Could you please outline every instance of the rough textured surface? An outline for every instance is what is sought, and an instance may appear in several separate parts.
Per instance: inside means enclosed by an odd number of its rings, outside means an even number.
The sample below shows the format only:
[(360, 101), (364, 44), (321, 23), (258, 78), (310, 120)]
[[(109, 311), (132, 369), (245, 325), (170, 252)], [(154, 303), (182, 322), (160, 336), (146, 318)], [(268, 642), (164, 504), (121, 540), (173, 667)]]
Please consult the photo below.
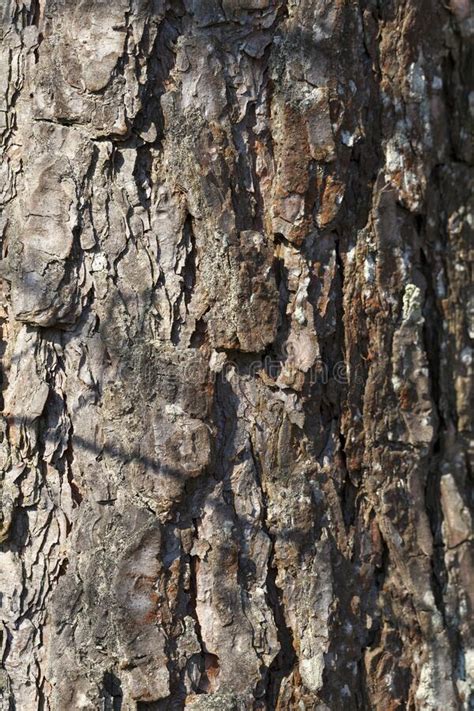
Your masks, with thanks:
[(3, 291), (1, 298), (4, 415), (1, 426), (1, 635), (0, 710), (210, 710), (469, 709), (474, 675), (471, 493), (469, 475), (471, 359), (468, 296), (472, 226), (472, 19), (469, 0), (3, 0), (0, 4), (0, 189)]

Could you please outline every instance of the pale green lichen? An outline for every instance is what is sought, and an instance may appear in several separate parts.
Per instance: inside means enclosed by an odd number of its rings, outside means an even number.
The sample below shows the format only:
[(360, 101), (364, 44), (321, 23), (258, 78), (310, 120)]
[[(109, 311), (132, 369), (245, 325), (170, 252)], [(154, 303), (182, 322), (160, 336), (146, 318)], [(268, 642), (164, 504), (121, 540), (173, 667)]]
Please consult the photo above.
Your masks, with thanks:
[(423, 319), (422, 310), (422, 293), (420, 288), (414, 284), (410, 283), (406, 285), (403, 297), (403, 309), (402, 313), (403, 321), (414, 323), (422, 323)]

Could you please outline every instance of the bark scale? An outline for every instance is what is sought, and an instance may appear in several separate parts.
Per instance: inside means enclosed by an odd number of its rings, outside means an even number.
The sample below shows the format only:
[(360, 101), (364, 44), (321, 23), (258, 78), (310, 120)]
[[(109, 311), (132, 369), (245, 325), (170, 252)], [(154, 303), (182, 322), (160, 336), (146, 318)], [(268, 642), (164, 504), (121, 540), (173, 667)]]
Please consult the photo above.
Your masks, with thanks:
[(472, 179), (471, 117), (468, 99), (473, 27), (468, 0), (140, 0), (3, 0), (0, 9), (0, 85), (3, 386), (0, 587), (2, 594), (0, 709), (11, 710), (296, 709), (469, 709), (474, 665), (472, 618), (472, 534), (469, 471), (471, 358), (468, 301)]

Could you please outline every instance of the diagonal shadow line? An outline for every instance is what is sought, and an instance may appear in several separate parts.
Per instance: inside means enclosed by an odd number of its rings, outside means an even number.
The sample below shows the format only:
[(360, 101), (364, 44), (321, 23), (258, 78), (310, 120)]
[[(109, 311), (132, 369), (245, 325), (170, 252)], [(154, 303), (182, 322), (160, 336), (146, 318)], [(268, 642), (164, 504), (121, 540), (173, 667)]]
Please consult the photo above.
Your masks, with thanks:
[[(98, 456), (104, 452), (113, 456), (121, 458), (124, 464), (140, 463), (146, 466), (149, 472), (156, 474), (163, 474), (170, 477), (184, 482), (187, 480), (196, 479), (206, 473), (206, 467), (197, 474), (192, 475), (183, 470), (171, 467), (163, 462), (158, 458), (153, 458), (143, 455), (137, 450), (132, 450), (128, 452), (122, 447), (116, 447), (105, 445), (102, 447), (98, 447), (79, 435), (73, 435), (73, 442), (76, 447), (78, 446), (86, 450), (97, 454)], [(274, 532), (281, 541), (298, 541), (302, 543), (308, 539), (308, 532), (303, 531), (297, 526), (292, 527), (284, 526), (279, 528)], [(10, 424), (14, 424), (14, 420), (18, 420), (24, 425), (37, 425), (41, 416), (35, 418), (27, 417), (17, 418), (13, 416), (8, 418)], [(53, 436), (45, 433), (41, 435), (44, 442), (50, 441), (54, 440)]]
[[(124, 447), (104, 444), (103, 446), (99, 446), (87, 440), (79, 435), (73, 434), (69, 436), (74, 448), (80, 447), (85, 450), (96, 454), (98, 457), (104, 453), (121, 459), (123, 463), (128, 464), (135, 462), (145, 465), (149, 471), (156, 473), (164, 474), (179, 479), (183, 479), (192, 478), (193, 475), (189, 474), (184, 469), (174, 468), (164, 463), (158, 458), (153, 458), (143, 454), (135, 448), (128, 452)], [(31, 417), (8, 415), (6, 419), (9, 425), (13, 425), (17, 427), (25, 426), (35, 426), (39, 425), (41, 416), (35, 417)], [(54, 443), (55, 439), (53, 435), (46, 432), (40, 434), (40, 439), (45, 443), (49, 442)], [(54, 453), (52, 456), (54, 460)]]

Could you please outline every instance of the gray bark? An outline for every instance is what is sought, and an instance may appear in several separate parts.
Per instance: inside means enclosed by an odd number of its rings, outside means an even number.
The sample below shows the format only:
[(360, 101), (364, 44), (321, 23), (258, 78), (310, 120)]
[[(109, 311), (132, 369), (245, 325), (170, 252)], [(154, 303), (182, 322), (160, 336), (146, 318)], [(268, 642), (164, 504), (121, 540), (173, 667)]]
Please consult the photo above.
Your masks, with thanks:
[(0, 6), (0, 81), (3, 409), (1, 428), (1, 635), (0, 710), (206, 710), (469, 709), (474, 675), (471, 491), (469, 475), (471, 359), (468, 299), (472, 227), (472, 18), (468, 0), (83, 0), (2, 0)]

